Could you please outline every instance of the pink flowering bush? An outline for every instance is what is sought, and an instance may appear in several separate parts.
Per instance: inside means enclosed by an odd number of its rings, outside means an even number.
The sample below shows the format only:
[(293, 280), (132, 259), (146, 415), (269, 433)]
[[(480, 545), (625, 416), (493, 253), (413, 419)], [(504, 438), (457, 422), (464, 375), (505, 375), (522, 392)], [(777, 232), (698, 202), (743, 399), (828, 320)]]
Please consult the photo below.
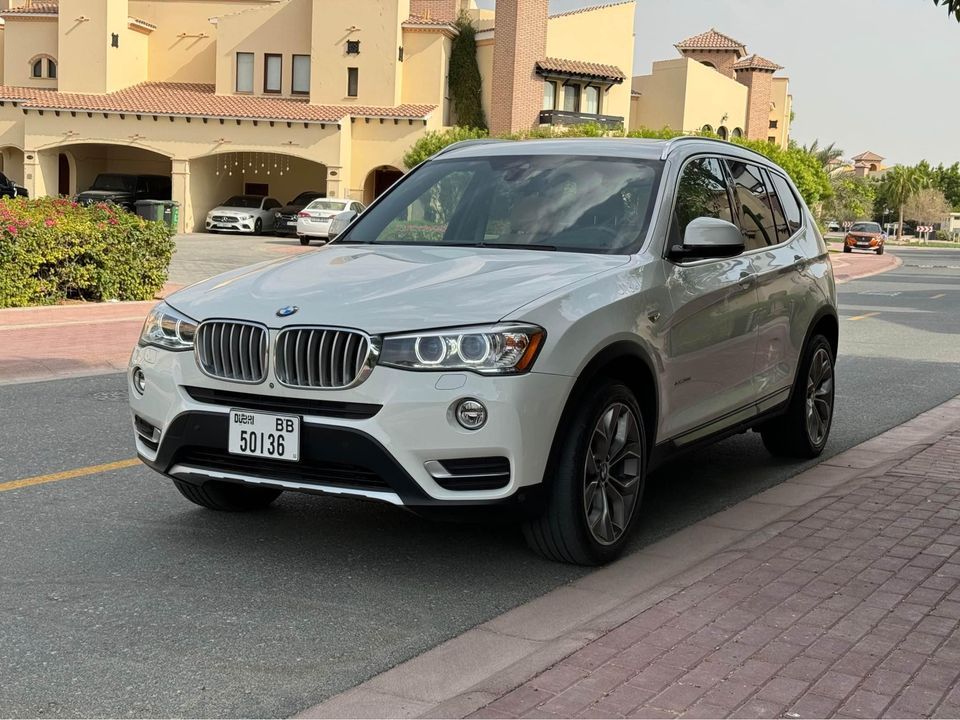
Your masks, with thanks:
[(57, 303), (65, 299), (104, 300), (144, 300), (153, 298), (165, 282), (174, 246), (171, 230), (163, 223), (151, 222), (111, 205), (80, 206), (70, 200), (51, 198), (14, 198), (0, 200), (0, 308)]

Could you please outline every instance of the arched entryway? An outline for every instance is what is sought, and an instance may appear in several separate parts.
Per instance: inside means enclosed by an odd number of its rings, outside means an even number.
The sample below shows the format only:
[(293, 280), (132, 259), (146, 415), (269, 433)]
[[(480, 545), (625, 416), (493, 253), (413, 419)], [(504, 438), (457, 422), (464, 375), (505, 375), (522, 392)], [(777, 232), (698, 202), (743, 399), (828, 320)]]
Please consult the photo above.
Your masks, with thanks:
[(372, 170), (368, 173), (364, 183), (364, 204), (368, 205), (387, 190), (392, 185), (405, 174), (400, 170), (392, 166), (380, 166)]
[(59, 195), (72, 197), (93, 187), (99, 175), (130, 175), (135, 176), (150, 175), (171, 178), (171, 160), (168, 156), (149, 150), (127, 144), (93, 143), (77, 143), (44, 149), (38, 153), (39, 175), (36, 185), (38, 195), (55, 196)]
[(190, 212), (183, 217), (191, 220), (185, 229), (200, 232), (204, 231), (206, 214), (212, 209), (234, 195), (246, 194), (265, 195), (274, 198), (285, 205), (305, 191), (327, 193), (327, 166), (323, 163), (281, 153), (250, 151), (231, 151), (190, 159), (189, 164)]
[(18, 148), (10, 146), (0, 149), (0, 169), (8, 179), (20, 185), (24, 185), (24, 153)]

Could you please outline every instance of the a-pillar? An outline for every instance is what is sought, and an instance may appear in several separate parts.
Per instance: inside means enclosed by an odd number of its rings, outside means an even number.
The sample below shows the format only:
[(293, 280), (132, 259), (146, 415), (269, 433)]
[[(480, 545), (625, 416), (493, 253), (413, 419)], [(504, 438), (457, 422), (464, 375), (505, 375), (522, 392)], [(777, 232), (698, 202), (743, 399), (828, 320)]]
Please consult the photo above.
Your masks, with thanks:
[(186, 232), (186, 229), (194, 227), (194, 216), (190, 191), (190, 161), (185, 159), (172, 159), (171, 181), (172, 185), (171, 199), (179, 204), (179, 221), (176, 229), (178, 233)]

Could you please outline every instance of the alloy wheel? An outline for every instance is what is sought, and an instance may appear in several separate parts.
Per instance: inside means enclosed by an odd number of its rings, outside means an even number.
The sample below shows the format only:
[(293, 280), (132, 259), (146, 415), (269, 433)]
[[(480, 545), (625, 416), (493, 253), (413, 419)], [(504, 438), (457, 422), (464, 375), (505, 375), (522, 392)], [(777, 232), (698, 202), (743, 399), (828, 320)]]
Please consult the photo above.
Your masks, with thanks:
[(634, 411), (624, 403), (617, 402), (608, 406), (601, 415), (591, 435), (584, 471), (583, 505), (588, 528), (593, 538), (602, 545), (610, 545), (619, 540), (626, 530), (638, 499), (641, 486), (643, 462), (640, 428)]
[(820, 346), (812, 357), (808, 374), (806, 397), (806, 428), (809, 440), (815, 446), (819, 447), (825, 440), (830, 427), (833, 412), (834, 390), (834, 373), (830, 355), (826, 348)]

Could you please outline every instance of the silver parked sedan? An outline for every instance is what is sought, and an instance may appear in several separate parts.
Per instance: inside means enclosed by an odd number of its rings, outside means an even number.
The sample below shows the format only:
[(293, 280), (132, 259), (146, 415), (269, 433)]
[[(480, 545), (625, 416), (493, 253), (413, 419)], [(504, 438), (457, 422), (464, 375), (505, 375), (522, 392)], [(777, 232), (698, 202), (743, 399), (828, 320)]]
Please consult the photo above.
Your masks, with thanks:
[(328, 240), (330, 225), (333, 219), (339, 212), (352, 211), (359, 214), (365, 208), (361, 203), (345, 199), (329, 198), (315, 199), (298, 214), (297, 232), (301, 245), (308, 245), (312, 239)]
[(213, 209), (207, 214), (205, 226), (208, 232), (233, 232), (259, 234), (266, 230), (272, 230), (275, 222), (276, 209), (283, 206), (275, 199), (270, 197), (255, 195), (236, 195)]

